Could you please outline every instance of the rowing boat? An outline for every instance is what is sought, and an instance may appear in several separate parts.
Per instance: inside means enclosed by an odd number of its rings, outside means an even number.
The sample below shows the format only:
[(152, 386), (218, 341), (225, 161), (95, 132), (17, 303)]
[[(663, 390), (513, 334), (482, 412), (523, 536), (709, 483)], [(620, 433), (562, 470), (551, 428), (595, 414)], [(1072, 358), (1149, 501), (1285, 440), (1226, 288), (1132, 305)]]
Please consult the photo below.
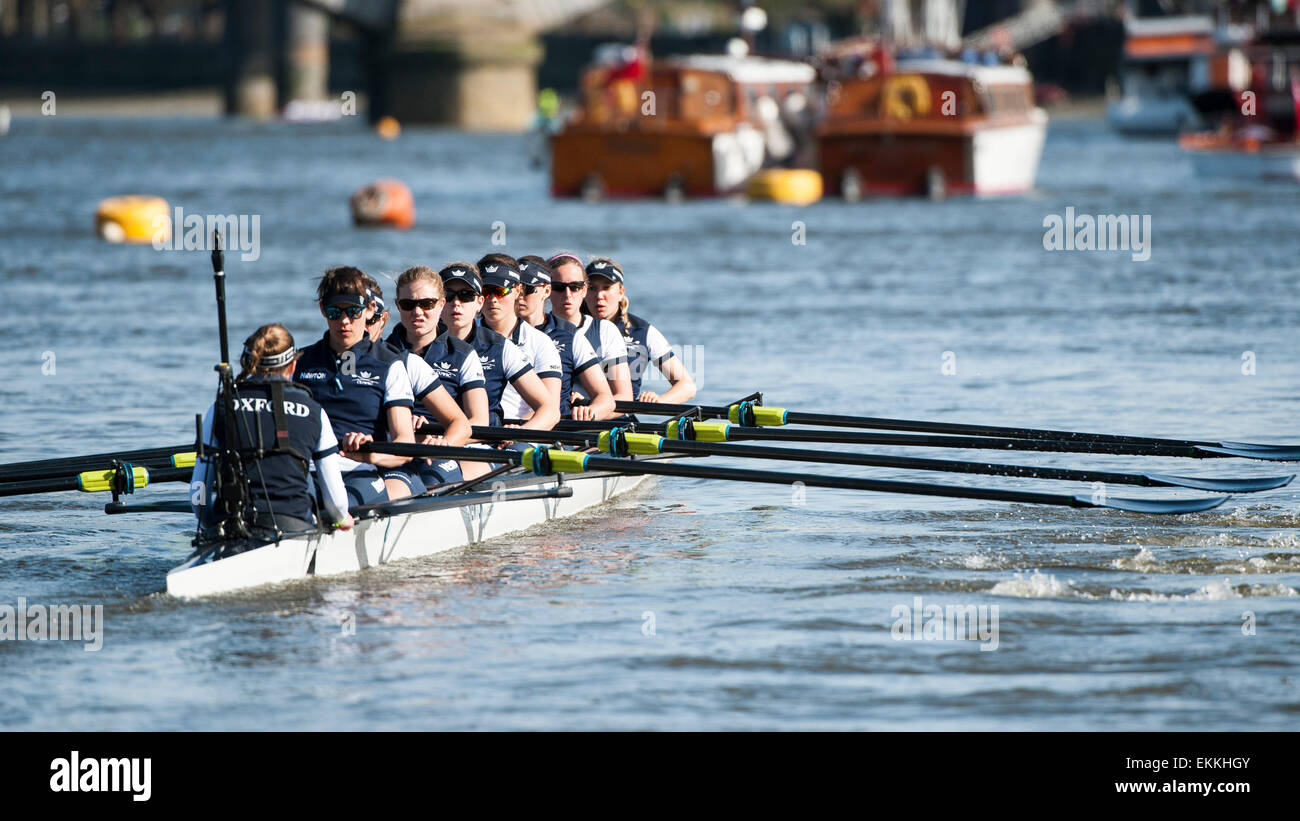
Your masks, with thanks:
[[(530, 431), (517, 427), (473, 427), (471, 434), (482, 442), (534, 442), (522, 451), (375, 441), (360, 442), (359, 452), (415, 459), (451, 459), (502, 464), (486, 475), (419, 496), (354, 508), (339, 528), (267, 534), (255, 518), (250, 477), (240, 451), (232, 445), (141, 449), (0, 466), (0, 496), (73, 490), (113, 492), (105, 513), (191, 512), (190, 499), (129, 505), (119, 499), (152, 482), (185, 482), (196, 457), (214, 460), (215, 515), (195, 541), (196, 552), (167, 575), (167, 592), (180, 599), (198, 598), (322, 576), (334, 576), (472, 545), (578, 513), (640, 486), (650, 475), (971, 499), (1167, 515), (1198, 513), (1223, 505), (1230, 493), (1257, 492), (1286, 486), (1295, 475), (1206, 477), (1096, 471), (735, 445), (732, 440), (765, 439), (936, 447), (1014, 449), (1194, 458), (1237, 458), (1300, 462), (1300, 446), (1231, 441), (1174, 439), (804, 412), (766, 406), (757, 392), (726, 407), (621, 402), (618, 412), (678, 417), (672, 422), (650, 426), (633, 418), (606, 423), (565, 423), (556, 431)], [(665, 462), (709, 455), (985, 474), (1093, 483), (1090, 495), (780, 471), (766, 471)], [(213, 255), (221, 349), (219, 403), (231, 417), (236, 398), (226, 333), (223, 258), (218, 237)], [(1109, 483), (1210, 490), (1219, 496), (1122, 498), (1106, 492)], [(961, 434), (936, 436), (812, 430), (767, 431), (786, 424)], [(273, 520), (282, 523), (298, 519), (285, 515)]]
[(608, 473), (538, 477), (528, 473), (511, 473), (494, 482), (490, 489), (443, 496), (426, 496), (352, 509), (357, 522), (353, 530), (290, 535), (278, 541), (264, 541), (243, 552), (218, 558), (222, 553), (210, 549), (171, 570), (167, 576), (167, 593), (178, 598), (197, 598), (321, 576), (336, 576), (405, 559), (433, 555), (531, 528), (545, 522), (568, 517), (627, 493), (645, 482), (648, 476)]

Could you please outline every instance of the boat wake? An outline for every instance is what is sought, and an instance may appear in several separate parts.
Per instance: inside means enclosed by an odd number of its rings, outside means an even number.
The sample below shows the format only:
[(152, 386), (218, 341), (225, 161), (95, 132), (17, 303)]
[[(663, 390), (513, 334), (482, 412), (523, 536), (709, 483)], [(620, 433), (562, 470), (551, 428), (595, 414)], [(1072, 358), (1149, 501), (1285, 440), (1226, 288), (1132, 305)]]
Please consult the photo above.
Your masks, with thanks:
[(988, 591), (992, 595), (1025, 598), (1069, 598), (1094, 601), (1103, 600), (1130, 602), (1171, 602), (1216, 601), (1250, 598), (1289, 597), (1300, 596), (1296, 589), (1282, 583), (1268, 584), (1233, 583), (1228, 578), (1208, 583), (1189, 593), (1166, 593), (1144, 589), (1127, 590), (1114, 588), (1104, 595), (1076, 587), (1076, 583), (1071, 579), (1060, 580), (1054, 575), (1035, 570), (1028, 574), (1017, 572), (1013, 578), (999, 582)]
[(1244, 556), (1234, 559), (1226, 559), (1203, 556), (1162, 560), (1148, 548), (1143, 547), (1134, 556), (1114, 559), (1111, 566), (1118, 570), (1147, 573), (1186, 574), (1259, 574), (1300, 573), (1300, 554), (1277, 553), (1258, 556)]

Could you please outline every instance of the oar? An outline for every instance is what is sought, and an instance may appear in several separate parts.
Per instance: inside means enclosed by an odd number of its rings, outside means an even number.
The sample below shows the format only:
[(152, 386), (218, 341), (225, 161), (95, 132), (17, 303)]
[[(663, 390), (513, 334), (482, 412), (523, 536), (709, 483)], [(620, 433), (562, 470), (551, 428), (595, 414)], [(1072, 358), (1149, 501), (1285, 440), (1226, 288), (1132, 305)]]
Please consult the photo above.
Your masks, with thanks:
[(105, 469), (114, 462), (140, 464), (150, 467), (184, 467), (186, 461), (192, 467), (195, 448), (194, 443), (183, 445), (113, 452), (0, 465), (0, 482), (10, 482), (34, 480), (76, 475), (89, 470)]
[[(0, 497), (67, 491), (106, 492), (114, 490), (114, 480), (119, 474), (116, 470), (85, 471), (79, 475), (0, 484)], [(117, 489), (122, 492), (129, 493), (153, 483), (168, 482), (189, 482), (193, 472), (187, 468), (165, 468), (151, 471), (144, 466), (133, 466), (130, 473), (123, 471), (121, 475), (124, 486)]]
[[(637, 402), (617, 402), (617, 412), (650, 415), (674, 416), (698, 411), (705, 418), (727, 419), (733, 423), (748, 426), (778, 426), (788, 424), (908, 431), (976, 436), (990, 436), (1038, 440), (1087, 442), (1178, 447), (1205, 447), (1226, 448), (1234, 451), (1249, 450), (1286, 455), (1284, 460), (1294, 460), (1300, 451), (1300, 445), (1279, 445), (1236, 442), (1187, 440), (1055, 430), (922, 421), (873, 417), (799, 412), (747, 402), (736, 403), (729, 406), (700, 406)], [(1271, 458), (1263, 455), (1256, 458)]]
[[(972, 449), (1015, 450), (1193, 458), (1244, 458), (1271, 461), (1300, 461), (1300, 447), (1292, 451), (1245, 449), (1223, 447), (1139, 445), (1083, 441), (1014, 439), (907, 434), (869, 433), (859, 431), (770, 429), (762, 427), (745, 427), (722, 422), (687, 422), (685, 427), (694, 429), (694, 435), (678, 436), (675, 432), (684, 422), (678, 421), (662, 424), (636, 424), (636, 430), (654, 432), (672, 438), (693, 438), (705, 441), (742, 441), (751, 440), (805, 442)], [(627, 423), (613, 422), (575, 422), (565, 420), (556, 425), (559, 430), (607, 429)]]
[(474, 438), (490, 441), (562, 442), (567, 444), (594, 446), (603, 453), (614, 455), (673, 453), (884, 467), (929, 471), (980, 474), (1079, 482), (1180, 487), (1227, 493), (1256, 492), (1286, 486), (1296, 475), (1261, 477), (1189, 477), (1158, 473), (1130, 473), (1078, 470), (1037, 466), (930, 459), (859, 453), (714, 443), (671, 439), (653, 434), (632, 432), (617, 428), (600, 433), (526, 430), (475, 426), (472, 433)]
[(495, 468), (484, 474), (473, 479), (466, 480), (438, 489), (430, 495), (437, 496), (446, 496), (466, 492), (475, 487), (509, 472), (515, 465), (508, 463)]
[(1106, 508), (1140, 513), (1175, 514), (1205, 511), (1221, 505), (1229, 497), (1217, 496), (1189, 499), (1134, 499), (1095, 495), (1070, 495), (829, 476), (812, 474), (713, 467), (599, 456), (583, 452), (537, 447), (522, 452), (419, 445), (411, 443), (370, 442), (360, 448), (371, 452), (394, 454), (411, 458), (428, 457), (519, 464), (539, 475), (604, 471), (625, 474), (649, 474), (692, 478), (792, 485), (799, 482), (805, 486), (1061, 506)]

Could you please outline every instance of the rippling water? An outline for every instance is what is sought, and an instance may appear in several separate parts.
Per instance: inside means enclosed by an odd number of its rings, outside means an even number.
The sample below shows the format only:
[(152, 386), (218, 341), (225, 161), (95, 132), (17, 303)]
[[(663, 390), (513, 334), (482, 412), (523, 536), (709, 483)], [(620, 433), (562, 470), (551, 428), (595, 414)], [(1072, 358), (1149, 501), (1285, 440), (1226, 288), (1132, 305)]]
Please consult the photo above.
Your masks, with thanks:
[[(103, 604), (104, 649), (90, 654), (74, 643), (0, 641), (0, 727), (34, 729), (374, 728), (1253, 729), (1300, 727), (1300, 557), (1295, 489), (1235, 497), (1218, 510), (1178, 518), (837, 491), (663, 479), (606, 509), (504, 541), (361, 574), (200, 603), (178, 603), (162, 594), (165, 572), (188, 553), (188, 520), (177, 515), (103, 516), (101, 498), (67, 494), (0, 500), (0, 601)], [(627, 268), (633, 310), (652, 318), (675, 344), (699, 345), (700, 399), (718, 404), (760, 388), (772, 404), (825, 411), (1209, 438), (1296, 441), (1297, 188), (1198, 180), (1172, 143), (1119, 141), (1095, 121), (1053, 123), (1035, 196), (995, 201), (824, 203), (805, 208), (726, 202), (588, 204), (551, 201), (526, 139), (409, 131), (390, 144), (357, 129), (192, 121), (80, 121), (63, 118), (20, 120), (0, 143), (0, 358), (0, 462), (183, 442), (212, 395), (217, 344), (207, 255), (102, 245), (90, 228), (100, 198), (135, 191), (159, 194), (189, 213), (260, 214), (261, 259), (228, 265), (232, 340), (269, 321), (284, 321), (302, 341), (324, 330), (312, 301), (312, 277), (341, 262), (375, 272), (481, 256), (499, 220), (514, 255), (568, 248), (614, 256)], [(1135, 263), (1127, 253), (1045, 252), (1042, 220), (1071, 206), (1079, 213), (1151, 214), (1152, 259)], [(998, 649), (984, 652), (977, 641), (895, 641), (896, 611), (921, 604), (998, 606)], [(348, 224), (347, 194), (380, 175), (403, 178), (416, 194), (419, 224), (406, 234), (355, 230)], [(1023, 453), (994, 459), (1066, 466), (1256, 475), (1286, 472), (1280, 464)], [(1087, 485), (827, 466), (822, 473), (1088, 493)], [(923, 451), (920, 455), (983, 460), (988, 453)], [(806, 245), (793, 244), (794, 221), (805, 223)], [(1192, 495), (1138, 488), (1124, 495)]]

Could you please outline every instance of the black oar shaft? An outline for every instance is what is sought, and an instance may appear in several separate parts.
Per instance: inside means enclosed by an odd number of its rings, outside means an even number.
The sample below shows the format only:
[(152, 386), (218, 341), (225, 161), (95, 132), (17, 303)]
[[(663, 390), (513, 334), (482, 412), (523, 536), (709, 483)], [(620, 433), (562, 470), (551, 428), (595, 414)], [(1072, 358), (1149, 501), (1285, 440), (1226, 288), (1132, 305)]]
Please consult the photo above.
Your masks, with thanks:
[(1038, 440), (1083, 441), (1121, 444), (1187, 447), (1212, 443), (1198, 441), (1096, 433), (954, 423), (932, 423), (920, 421), (870, 417), (857, 417), (797, 412), (792, 411), (787, 414), (787, 421), (791, 424), (861, 428), (879, 430), (892, 430), (979, 436), (1003, 437)]
[(173, 454), (195, 450), (193, 443), (170, 447), (162, 447), (58, 458), (0, 465), (0, 482), (32, 480), (62, 475), (72, 475), (89, 470), (110, 468), (113, 461), (126, 462), (148, 466), (167, 464)]
[(919, 434), (878, 434), (849, 431), (798, 431), (751, 427), (733, 426), (729, 433), (732, 440), (795, 441), (932, 447), (965, 449), (1020, 450), (1044, 452), (1077, 452), (1122, 455), (1167, 456), (1191, 458), (1215, 458), (1221, 455), (1202, 452), (1191, 447), (1143, 445), (1130, 445), (1098, 442), (950, 436)]
[[(842, 427), (881, 430), (892, 430), (976, 436), (985, 436), (1040, 440), (1179, 447), (1214, 445), (1218, 442), (1030, 428), (935, 422), (887, 418), (786, 411), (785, 421), (789, 424)], [(638, 402), (618, 402), (616, 408), (618, 412), (651, 415), (676, 415), (697, 409), (707, 418), (727, 418), (730, 408), (723, 406), (699, 406)]]
[[(662, 444), (662, 452), (733, 457), (878, 467), (1084, 482), (1097, 482), (1146, 486), (1177, 486), (1172, 483), (1143, 475), (1118, 472), (1091, 471), (1024, 465), (932, 459), (873, 454), (746, 445), (729, 443), (722, 444), (665, 439)], [(476, 426), (473, 430), (473, 437), (485, 440), (503, 440), (509, 438), (526, 441), (593, 445), (600, 434), (562, 431), (533, 431), (523, 434), (519, 430)]]
[(396, 455), (417, 458), (426, 457), (516, 465), (522, 462), (522, 455), (519, 451), (506, 449), (502, 450), (478, 448), (421, 445), (413, 443), (391, 442), (369, 442), (360, 447), (361, 451)]
[[(0, 483), (0, 497), (71, 491), (77, 491), (82, 489), (77, 475), (25, 481)], [(193, 471), (187, 468), (163, 468), (156, 470), (150, 470), (148, 474), (148, 484), (168, 482), (189, 481)]]
[(667, 441), (664, 446), (664, 451), (791, 461), (803, 461), (850, 465), (976, 474), (1082, 482), (1096, 482), (1145, 486), (1166, 485), (1170, 483), (1151, 480), (1144, 475), (1113, 472), (1080, 470), (1022, 465), (931, 459), (873, 454), (862, 454), (734, 444), (714, 445), (709, 443)]
[[(827, 476), (814, 474), (713, 467), (648, 460), (578, 454), (585, 457), (580, 470), (608, 472), (634, 475), (649, 474), (679, 477), (830, 488), (1074, 507), (1104, 507), (1148, 513), (1183, 513), (1209, 509), (1223, 503), (1227, 496), (1207, 497), (1186, 500), (1106, 498), (1105, 493), (1091, 497), (1010, 490)], [(406, 443), (368, 443), (362, 450), (416, 457), (463, 458), (476, 461), (523, 462), (523, 455), (515, 451), (491, 451), (483, 449), (428, 446)]]
[(0, 497), (78, 490), (79, 484), (76, 476), (14, 482), (0, 485)]
[[(1129, 445), (1095, 442), (1079, 442), (908, 434), (870, 433), (855, 431), (792, 430), (783, 428), (750, 427), (731, 425), (728, 432), (729, 441), (780, 441), (927, 447), (967, 449), (1021, 450), (1047, 452), (1071, 452), (1119, 455), (1166, 456), (1189, 458), (1228, 458), (1237, 454), (1210, 452), (1191, 447)], [(602, 422), (575, 422), (566, 420), (556, 425), (559, 430), (607, 429), (624, 423)], [(635, 426), (638, 431), (666, 434), (667, 424), (641, 424)]]
[[(846, 452), (744, 445), (734, 443), (670, 439), (652, 433), (642, 435), (657, 438), (659, 452), (703, 456), (715, 455), (720, 456), (897, 468), (902, 469), (1005, 476), (1079, 482), (1147, 486), (1179, 487), (1232, 493), (1255, 492), (1286, 486), (1294, 479), (1295, 475), (1231, 477), (1193, 477), (1159, 473), (1137, 473), (1059, 468), (1042, 466), (905, 457), (874, 453)], [(600, 441), (601, 433), (592, 431), (531, 431), (524, 433), (517, 429), (496, 427), (474, 427), (473, 436), (484, 441), (505, 441), (554, 442), (599, 447), (602, 453), (607, 452), (609, 443)], [(629, 439), (635, 438), (638, 433), (626, 432)], [(615, 451), (621, 455), (624, 449), (615, 446)]]
[(1074, 496), (1044, 493), (867, 479), (780, 471), (761, 471), (749, 469), (709, 467), (698, 465), (644, 461), (629, 461), (613, 457), (591, 456), (587, 461), (588, 469), (628, 473), (644, 473), (691, 478), (715, 479), (789, 485), (797, 482), (809, 487), (814, 487), (978, 499), (1076, 507), (1089, 507), (1093, 505)]

